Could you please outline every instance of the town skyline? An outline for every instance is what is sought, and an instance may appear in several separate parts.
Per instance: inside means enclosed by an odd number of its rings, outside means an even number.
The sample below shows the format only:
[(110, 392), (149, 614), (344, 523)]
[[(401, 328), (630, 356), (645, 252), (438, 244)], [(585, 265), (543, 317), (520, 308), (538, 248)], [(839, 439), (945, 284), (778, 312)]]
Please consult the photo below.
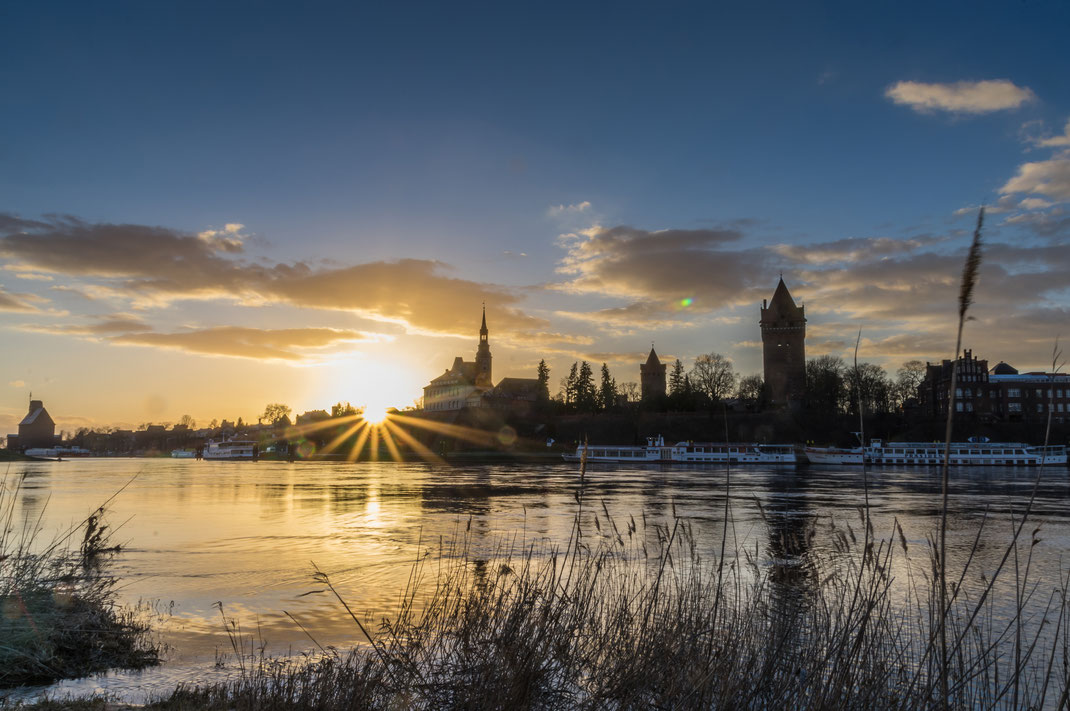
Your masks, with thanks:
[(984, 259), (964, 348), (1024, 370), (1043, 370), (1070, 314), (1070, 99), (1064, 86), (1070, 63), (1061, 38), (1070, 10), (1058, 2), (1020, 8), (991, 3), (972, 10), (888, 8), (857, 15), (780, 6), (776, 22), (758, 8), (664, 9), (624, 5), (613, 18), (589, 7), (481, 13), (460, 7), (444, 37), (437, 8), (404, 17), (385, 7), (367, 15), (342, 7), (296, 18), (268, 4), (253, 18), (235, 9), (189, 9), (179, 18), (150, 7), (12, 8), (0, 33), (8, 92), (0, 157), (0, 431), (10, 431), (23, 415), (30, 393), (49, 402), (61, 428), (251, 415), (273, 400), (307, 411), (339, 401), (405, 408), (458, 352), (470, 358), (485, 301), (496, 376), (533, 377), (540, 358), (551, 365), (551, 391), (576, 359), (608, 364), (620, 381), (635, 380), (651, 340), (666, 363), (718, 351), (742, 374), (762, 373), (759, 309), (782, 275), (807, 313), (807, 355), (849, 355), (861, 327), (860, 358), (893, 369), (905, 360), (939, 361), (953, 356), (956, 285), (980, 204), (987, 205)]

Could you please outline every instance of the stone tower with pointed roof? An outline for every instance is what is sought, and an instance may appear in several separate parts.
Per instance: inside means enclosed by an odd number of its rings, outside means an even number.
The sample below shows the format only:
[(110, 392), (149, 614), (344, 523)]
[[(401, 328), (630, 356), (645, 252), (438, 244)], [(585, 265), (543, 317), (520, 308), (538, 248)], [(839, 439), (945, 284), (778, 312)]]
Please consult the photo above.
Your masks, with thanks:
[(763, 344), (764, 378), (772, 403), (778, 405), (801, 406), (805, 396), (805, 324), (804, 307), (796, 305), (781, 277), (772, 298), (768, 303), (764, 299), (760, 314), (760, 325)]
[(481, 327), (479, 333), (479, 343), (475, 359), (476, 367), (475, 385), (478, 387), (486, 387), (488, 388), (492, 386), (492, 358), (489, 346), (488, 335), (488, 330), (486, 321), (485, 304), (483, 310)]
[(641, 381), (641, 397), (643, 401), (666, 396), (666, 365), (661, 363), (652, 345), (651, 349), (646, 362), (640, 365)]

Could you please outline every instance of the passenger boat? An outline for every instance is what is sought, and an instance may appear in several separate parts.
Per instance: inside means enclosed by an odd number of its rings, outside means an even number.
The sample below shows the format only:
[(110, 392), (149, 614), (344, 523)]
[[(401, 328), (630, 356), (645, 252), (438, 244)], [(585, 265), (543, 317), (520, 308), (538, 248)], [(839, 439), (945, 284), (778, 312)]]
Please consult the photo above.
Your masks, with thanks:
[[(939, 465), (943, 463), (944, 443), (894, 442), (885, 443), (879, 439), (872, 439), (869, 446), (847, 449), (807, 447), (803, 450), (811, 464), (861, 464), (864, 455), (866, 464), (881, 465)], [(1066, 446), (1035, 446), (1021, 443), (1003, 442), (955, 442), (950, 445), (950, 464), (957, 466), (1030, 466), (1067, 464)]]
[(793, 445), (745, 443), (679, 442), (673, 445), (666, 445), (663, 437), (648, 437), (646, 446), (592, 445), (579, 445), (575, 453), (562, 454), (565, 461), (577, 462), (582, 459), (586, 447), (587, 462), (694, 464), (770, 464), (793, 465), (797, 462)]
[(195, 450), (185, 449), (176, 449), (171, 452), (171, 458), (195, 458), (197, 454)]
[(250, 440), (242, 440), (233, 439), (216, 442), (212, 441), (208, 442), (203, 451), (203, 458), (207, 460), (256, 460), (258, 455), (258, 447), (257, 442)]
[(56, 446), (58, 447), (36, 448), (28, 448), (23, 453), (27, 456), (42, 458), (55, 458), (60, 459), (74, 457), (87, 457), (92, 456), (91, 450), (76, 446)]

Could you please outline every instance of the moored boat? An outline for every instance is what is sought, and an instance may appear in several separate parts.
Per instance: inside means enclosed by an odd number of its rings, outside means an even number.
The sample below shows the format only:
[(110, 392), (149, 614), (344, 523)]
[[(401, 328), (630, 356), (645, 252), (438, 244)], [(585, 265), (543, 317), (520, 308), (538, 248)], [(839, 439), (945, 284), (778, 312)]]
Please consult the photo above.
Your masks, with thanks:
[[(880, 465), (939, 465), (943, 463), (945, 444), (940, 442), (884, 442), (879, 439), (872, 439), (869, 446), (849, 449), (806, 447), (804, 451), (808, 460), (813, 464), (861, 464), (863, 455), (867, 464)], [(1067, 464), (1066, 447), (1061, 445), (1044, 447), (1012, 442), (955, 442), (950, 444), (950, 464), (957, 466), (1030, 466)]]
[(195, 458), (197, 454), (196, 450), (186, 449), (176, 449), (171, 452), (171, 458)]
[(566, 461), (577, 462), (583, 458), (585, 448), (587, 462), (644, 463), (689, 464), (769, 464), (792, 465), (796, 463), (794, 445), (774, 444), (708, 442), (678, 442), (673, 445), (667, 445), (662, 436), (647, 438), (646, 446), (598, 445), (578, 445), (576, 452), (562, 455)]
[(257, 442), (250, 440), (242, 440), (232, 439), (217, 442), (211, 441), (205, 446), (202, 456), (207, 460), (255, 460), (258, 456), (258, 447)]

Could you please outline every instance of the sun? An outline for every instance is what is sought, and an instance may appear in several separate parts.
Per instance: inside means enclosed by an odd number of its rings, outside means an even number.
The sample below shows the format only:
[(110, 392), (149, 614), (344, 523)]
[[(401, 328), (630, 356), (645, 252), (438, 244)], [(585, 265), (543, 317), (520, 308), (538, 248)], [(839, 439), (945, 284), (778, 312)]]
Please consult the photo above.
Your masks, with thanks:
[(388, 408), (382, 405), (369, 405), (364, 408), (363, 415), (363, 419), (370, 424), (374, 425), (378, 425), (384, 422), (389, 415)]

